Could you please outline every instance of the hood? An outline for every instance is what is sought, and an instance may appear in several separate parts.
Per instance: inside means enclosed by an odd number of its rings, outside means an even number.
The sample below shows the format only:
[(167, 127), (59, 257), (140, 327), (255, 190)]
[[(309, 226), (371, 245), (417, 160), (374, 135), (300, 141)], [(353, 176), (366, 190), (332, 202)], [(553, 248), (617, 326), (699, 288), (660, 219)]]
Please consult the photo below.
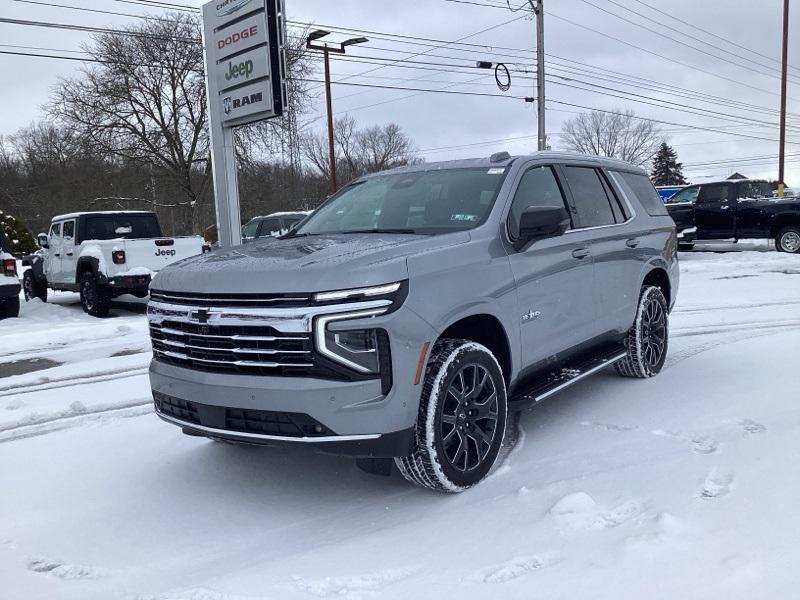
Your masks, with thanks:
[(152, 289), (179, 292), (220, 293), (256, 293), (313, 292), (376, 285), (408, 279), (407, 257), (444, 247), (465, 243), (470, 237), (465, 232), (433, 236), (394, 234), (337, 234), (279, 239), (265, 238), (228, 249), (222, 249), (174, 263), (161, 270), (152, 283)]

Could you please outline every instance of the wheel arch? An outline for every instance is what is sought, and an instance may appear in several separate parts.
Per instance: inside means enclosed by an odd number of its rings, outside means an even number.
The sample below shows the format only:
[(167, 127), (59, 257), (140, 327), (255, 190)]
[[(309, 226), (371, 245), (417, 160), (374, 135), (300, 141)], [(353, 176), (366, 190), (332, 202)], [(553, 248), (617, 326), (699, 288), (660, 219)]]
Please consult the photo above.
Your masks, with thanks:
[(651, 285), (660, 288), (667, 302), (667, 306), (672, 306), (672, 283), (665, 267), (658, 265), (651, 265), (647, 270), (643, 277), (641, 286)]
[(478, 343), (486, 347), (493, 353), (499, 364), (507, 386), (510, 384), (512, 372), (512, 360), (511, 345), (505, 328), (496, 316), (487, 312), (479, 312), (458, 318), (443, 329), (437, 341), (448, 338), (463, 339)]
[(776, 238), (779, 231), (785, 227), (792, 226), (800, 227), (800, 213), (796, 212), (784, 212), (776, 215), (770, 227), (770, 239)]

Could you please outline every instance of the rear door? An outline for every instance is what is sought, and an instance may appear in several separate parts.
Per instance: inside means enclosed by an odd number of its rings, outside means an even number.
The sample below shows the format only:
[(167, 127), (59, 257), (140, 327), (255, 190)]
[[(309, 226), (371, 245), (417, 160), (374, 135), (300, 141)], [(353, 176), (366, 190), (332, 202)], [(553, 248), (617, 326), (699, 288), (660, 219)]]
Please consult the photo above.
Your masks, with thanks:
[[(584, 234), (579, 232), (573, 235), (565, 235), (535, 241), (519, 251), (510, 251), (509, 256), (511, 268), (516, 282), (523, 365), (528, 366), (552, 357), (584, 341), (586, 331), (593, 327), (593, 269), (591, 253)], [(517, 180), (516, 189), (507, 219), (507, 229), (512, 242), (516, 237), (520, 216), (529, 206), (558, 206), (569, 210), (562, 183), (558, 180), (555, 167), (548, 165), (536, 165), (524, 170)]]
[(63, 283), (77, 283), (76, 276), (75, 236), (76, 226), (76, 221), (73, 219), (62, 222), (62, 233), (61, 238), (62, 242), (61, 251), (61, 263), (60, 270)]
[(577, 213), (578, 227), (577, 231), (586, 236), (594, 261), (594, 280), (592, 294), (593, 328), (586, 340), (611, 331), (626, 330), (630, 325), (630, 316), (634, 314), (634, 308), (638, 298), (638, 283), (631, 283), (638, 278), (638, 273), (632, 277), (631, 264), (636, 264), (632, 254), (639, 242), (638, 232), (634, 232), (626, 223), (630, 217), (630, 210), (617, 196), (603, 171), (595, 167), (565, 165), (564, 171)]
[(698, 230), (696, 235), (700, 239), (726, 239), (735, 237), (736, 202), (734, 196), (734, 183), (729, 182), (702, 184), (695, 206), (695, 222)]

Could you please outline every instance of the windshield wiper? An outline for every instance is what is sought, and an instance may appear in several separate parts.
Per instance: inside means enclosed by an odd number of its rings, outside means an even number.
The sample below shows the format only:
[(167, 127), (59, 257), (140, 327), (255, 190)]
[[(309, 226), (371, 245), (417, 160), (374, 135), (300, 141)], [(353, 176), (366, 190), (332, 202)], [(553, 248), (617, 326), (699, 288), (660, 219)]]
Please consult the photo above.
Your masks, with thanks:
[(361, 234), (365, 233), (376, 234), (420, 234), (415, 229), (407, 228), (370, 228), (372, 229), (348, 230), (342, 231), (337, 233), (344, 234)]

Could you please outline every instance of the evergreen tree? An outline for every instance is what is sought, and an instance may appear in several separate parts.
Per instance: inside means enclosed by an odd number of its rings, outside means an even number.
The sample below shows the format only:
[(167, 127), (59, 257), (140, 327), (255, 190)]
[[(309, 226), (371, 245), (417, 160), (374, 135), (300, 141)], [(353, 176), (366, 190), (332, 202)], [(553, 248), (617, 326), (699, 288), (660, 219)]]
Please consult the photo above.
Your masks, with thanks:
[(37, 246), (33, 237), (24, 224), (11, 215), (7, 214), (0, 210), (0, 226), (3, 227), (7, 239), (10, 246), (9, 250), (13, 254), (19, 256), (32, 253), (37, 250)]
[(682, 163), (677, 162), (677, 152), (665, 142), (662, 143), (654, 158), (651, 175), (651, 179), (654, 185), (659, 186), (663, 186), (686, 185), (687, 183), (682, 172)]

